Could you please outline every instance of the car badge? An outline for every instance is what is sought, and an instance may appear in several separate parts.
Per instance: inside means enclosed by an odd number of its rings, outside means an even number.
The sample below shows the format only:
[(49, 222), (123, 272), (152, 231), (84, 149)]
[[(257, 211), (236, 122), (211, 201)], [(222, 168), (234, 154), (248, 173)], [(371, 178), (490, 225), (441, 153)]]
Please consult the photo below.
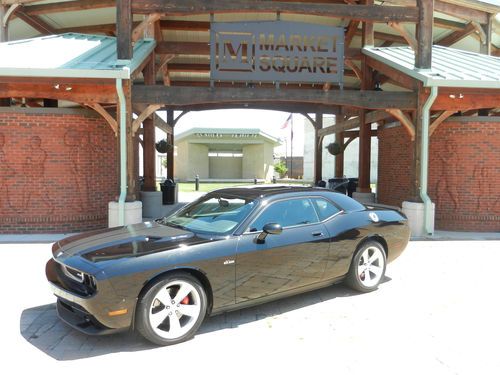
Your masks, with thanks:
[(379, 222), (379, 218), (377, 214), (373, 212), (370, 212), (369, 215), (370, 219), (374, 222), (377, 223), (375, 222)]

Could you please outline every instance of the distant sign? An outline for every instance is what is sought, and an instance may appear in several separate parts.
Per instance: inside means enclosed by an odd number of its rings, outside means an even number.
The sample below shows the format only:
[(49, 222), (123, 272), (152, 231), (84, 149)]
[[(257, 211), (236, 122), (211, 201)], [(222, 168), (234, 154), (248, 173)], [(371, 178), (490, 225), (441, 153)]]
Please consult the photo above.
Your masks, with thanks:
[(343, 28), (295, 22), (277, 21), (245, 22), (211, 23), (211, 80), (255, 82), (292, 82), (315, 83), (343, 83), (344, 33)]

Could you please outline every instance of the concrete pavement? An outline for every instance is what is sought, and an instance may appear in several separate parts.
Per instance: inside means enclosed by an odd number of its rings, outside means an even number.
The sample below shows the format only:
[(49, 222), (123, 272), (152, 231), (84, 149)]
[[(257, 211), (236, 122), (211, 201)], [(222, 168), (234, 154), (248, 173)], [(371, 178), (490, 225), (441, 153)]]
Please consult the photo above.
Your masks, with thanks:
[(411, 243), (403, 255), (388, 267), (386, 279), (377, 291), (369, 294), (358, 294), (340, 285), (267, 304), (206, 319), (195, 339), (175, 346), (159, 348), (130, 333), (101, 337), (89, 337), (67, 328), (56, 316), (53, 297), (48, 290), (44, 274), (44, 265), (50, 254), (50, 244), (0, 244), (2, 259), (0, 278), (3, 293), (1, 314), (2, 328), (0, 372), (7, 373), (6, 368), (23, 374), (29, 371), (56, 374), (105, 373), (170, 372), (220, 374), (320, 373), (337, 374), (491, 374), (500, 372), (498, 348), (500, 306), (497, 302), (498, 271), (496, 265), (500, 263), (500, 241), (420, 241)]

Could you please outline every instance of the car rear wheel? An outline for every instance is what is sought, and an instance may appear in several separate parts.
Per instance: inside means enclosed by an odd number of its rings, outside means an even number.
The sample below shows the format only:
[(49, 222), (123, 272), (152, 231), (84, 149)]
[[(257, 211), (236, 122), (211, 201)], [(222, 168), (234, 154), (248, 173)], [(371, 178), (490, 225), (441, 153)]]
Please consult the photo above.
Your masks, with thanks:
[(386, 254), (381, 244), (375, 241), (368, 241), (361, 246), (355, 254), (352, 261), (348, 275), (346, 279), (346, 284), (350, 287), (361, 292), (369, 292), (377, 289), (385, 274), (386, 264)]
[(165, 277), (149, 287), (140, 299), (137, 308), (137, 317), (136, 326), (138, 331), (148, 340), (159, 345), (173, 345), (192, 338), (200, 326), (206, 314), (207, 300), (205, 292), (199, 281), (191, 275), (183, 273), (176, 273)]

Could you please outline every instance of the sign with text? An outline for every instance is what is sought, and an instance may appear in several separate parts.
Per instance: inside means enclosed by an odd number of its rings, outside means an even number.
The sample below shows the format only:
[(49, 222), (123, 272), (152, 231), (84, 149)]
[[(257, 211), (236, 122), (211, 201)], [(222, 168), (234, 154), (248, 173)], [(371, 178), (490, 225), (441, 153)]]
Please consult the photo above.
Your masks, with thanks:
[(294, 22), (280, 21), (268, 21), (264, 22), (245, 22), (211, 23), (211, 80), (258, 82), (343, 83), (344, 41), (344, 28)]

